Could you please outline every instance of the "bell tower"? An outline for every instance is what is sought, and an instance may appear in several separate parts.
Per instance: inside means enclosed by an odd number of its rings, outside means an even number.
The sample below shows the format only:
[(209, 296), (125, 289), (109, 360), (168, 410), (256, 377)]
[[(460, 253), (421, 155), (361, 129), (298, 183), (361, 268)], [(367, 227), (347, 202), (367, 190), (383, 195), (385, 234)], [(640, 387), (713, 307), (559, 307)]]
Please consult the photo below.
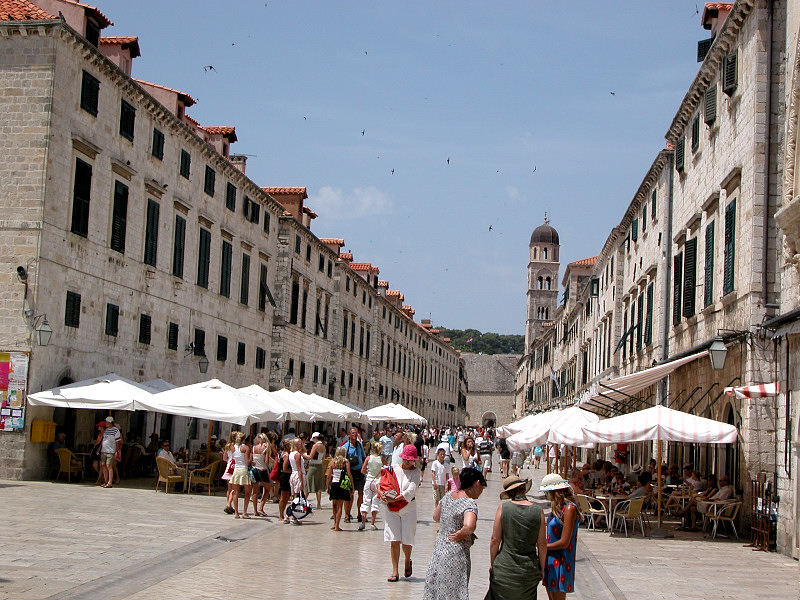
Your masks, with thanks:
[(529, 252), (527, 305), (526, 332), (525, 342), (527, 353), (531, 344), (540, 334), (543, 326), (553, 320), (555, 310), (558, 306), (559, 256), (560, 245), (558, 233), (549, 223), (549, 218), (545, 216), (544, 223), (535, 229), (530, 237)]

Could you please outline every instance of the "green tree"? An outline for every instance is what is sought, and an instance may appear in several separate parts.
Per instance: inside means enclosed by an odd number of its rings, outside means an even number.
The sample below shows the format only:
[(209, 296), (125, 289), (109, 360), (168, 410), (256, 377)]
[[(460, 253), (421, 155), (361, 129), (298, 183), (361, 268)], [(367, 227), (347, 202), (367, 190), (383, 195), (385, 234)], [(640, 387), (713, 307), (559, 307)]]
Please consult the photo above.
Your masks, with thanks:
[(453, 347), (465, 353), (502, 354), (522, 354), (524, 350), (524, 335), (508, 335), (489, 332), (483, 333), (475, 329), (460, 330), (437, 326), (441, 333), (442, 337), (450, 338)]

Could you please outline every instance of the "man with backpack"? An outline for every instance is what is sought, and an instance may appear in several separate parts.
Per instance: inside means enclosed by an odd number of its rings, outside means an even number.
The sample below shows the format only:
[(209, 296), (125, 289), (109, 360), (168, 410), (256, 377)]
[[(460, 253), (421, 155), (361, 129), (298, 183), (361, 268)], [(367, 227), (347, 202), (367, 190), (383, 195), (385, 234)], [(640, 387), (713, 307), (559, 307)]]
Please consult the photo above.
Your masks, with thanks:
[[(351, 522), (352, 518), (350, 513), (353, 502), (355, 492), (358, 491), (358, 499), (357, 508), (361, 506), (363, 502), (363, 493), (366, 475), (360, 472), (367, 454), (359, 438), (359, 430), (355, 426), (350, 428), (348, 440), (341, 445), (346, 449), (352, 475), (353, 483), (353, 489), (350, 494), (350, 500), (345, 502), (345, 522)], [(362, 519), (360, 511), (357, 518), (360, 523)]]

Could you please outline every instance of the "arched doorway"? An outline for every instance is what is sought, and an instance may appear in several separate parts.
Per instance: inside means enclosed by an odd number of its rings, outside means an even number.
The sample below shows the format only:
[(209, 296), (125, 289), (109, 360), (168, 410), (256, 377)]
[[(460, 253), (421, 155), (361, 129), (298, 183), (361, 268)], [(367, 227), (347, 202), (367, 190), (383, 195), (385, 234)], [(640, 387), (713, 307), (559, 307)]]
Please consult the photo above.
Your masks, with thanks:
[(481, 426), (484, 428), (491, 427), (495, 427), (497, 423), (497, 415), (493, 412), (490, 411), (483, 413), (481, 420)]
[[(727, 474), (730, 478), (731, 483), (736, 490), (741, 487), (739, 479), (739, 437), (734, 444), (726, 444), (723, 451), (722, 460), (719, 471), (717, 475)], [(736, 422), (736, 414), (732, 404), (728, 404), (724, 413), (724, 422), (731, 425), (738, 426)]]

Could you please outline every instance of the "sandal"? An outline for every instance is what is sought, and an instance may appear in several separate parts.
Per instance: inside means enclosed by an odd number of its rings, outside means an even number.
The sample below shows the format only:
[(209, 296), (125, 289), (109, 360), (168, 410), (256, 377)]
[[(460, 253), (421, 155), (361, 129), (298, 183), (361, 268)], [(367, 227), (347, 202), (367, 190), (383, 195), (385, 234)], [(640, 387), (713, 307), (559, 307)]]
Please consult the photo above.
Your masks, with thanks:
[(386, 580), (389, 582), (398, 582), (399, 580), (399, 575), (392, 575)]
[(412, 573), (412, 561), (409, 561), (409, 563), (404, 572), (405, 577), (407, 578), (411, 577)]

